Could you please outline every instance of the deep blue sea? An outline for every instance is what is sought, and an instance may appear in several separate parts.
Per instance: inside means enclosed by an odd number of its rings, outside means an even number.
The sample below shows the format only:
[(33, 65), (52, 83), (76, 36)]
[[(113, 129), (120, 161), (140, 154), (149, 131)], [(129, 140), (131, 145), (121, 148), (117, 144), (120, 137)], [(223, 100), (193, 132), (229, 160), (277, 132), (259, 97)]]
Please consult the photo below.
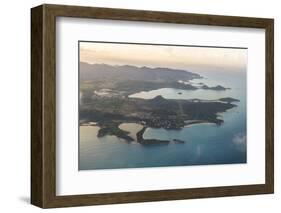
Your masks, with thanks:
[[(215, 100), (219, 98), (228, 97), (239, 99), (241, 101), (234, 103), (238, 106), (219, 115), (224, 121), (223, 125), (218, 126), (214, 124), (197, 124), (186, 127), (180, 130), (171, 130), (148, 128), (144, 134), (144, 138), (167, 139), (171, 140), (176, 139), (184, 140), (186, 143), (173, 143), (165, 144), (143, 145), (135, 142), (129, 143), (114, 136), (106, 136), (102, 138), (97, 138), (97, 132), (99, 127), (93, 126), (80, 126), (79, 165), (79, 170), (102, 169), (129, 168), (172, 166), (208, 165), (217, 164), (247, 163), (246, 122), (246, 72), (235, 71), (231, 72), (210, 71), (202, 72), (195, 72), (200, 74), (205, 78), (192, 81), (196, 84), (201, 82), (211, 86), (221, 85), (225, 87), (229, 87), (232, 89), (223, 91), (205, 90), (199, 89), (194, 91), (190, 91), (167, 88), (134, 94), (129, 97), (150, 99), (158, 95), (171, 99), (189, 99), (196, 98), (208, 100)], [(129, 131), (133, 135), (141, 128), (139, 124), (125, 124), (119, 127)]]

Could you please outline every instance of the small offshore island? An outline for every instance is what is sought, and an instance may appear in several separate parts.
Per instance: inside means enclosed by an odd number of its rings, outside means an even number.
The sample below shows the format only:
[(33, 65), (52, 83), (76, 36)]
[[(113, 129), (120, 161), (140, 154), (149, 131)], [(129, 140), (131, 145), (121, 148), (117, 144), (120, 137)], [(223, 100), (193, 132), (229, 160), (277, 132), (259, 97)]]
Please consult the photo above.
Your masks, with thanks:
[[(122, 66), (114, 66), (103, 64), (89, 64), (80, 62), (80, 106), (79, 117), (81, 126), (94, 125), (100, 127), (97, 137), (103, 137), (107, 135), (113, 135), (128, 142), (134, 141), (128, 131), (122, 130), (119, 126), (124, 123), (137, 123), (142, 125), (142, 129), (136, 133), (137, 142), (141, 144), (170, 143), (170, 140), (148, 139), (144, 139), (143, 134), (147, 128), (163, 128), (167, 130), (179, 130), (186, 126), (198, 123), (213, 123), (219, 125), (223, 124), (223, 119), (217, 115), (236, 106), (234, 103), (240, 101), (230, 97), (221, 98), (216, 100), (209, 100), (191, 99), (187, 100), (177, 99), (166, 99), (160, 95), (152, 99), (133, 98), (129, 96), (135, 93), (165, 88), (171, 88), (185, 90), (210, 90), (221, 91), (229, 89), (220, 85), (211, 87), (202, 83), (195, 85), (190, 82), (194, 79), (201, 79), (203, 77), (195, 73), (183, 70), (179, 70), (167, 68), (159, 68), (137, 67), (128, 65)], [(173, 139), (173, 142), (180, 143), (185, 142), (181, 140)]]

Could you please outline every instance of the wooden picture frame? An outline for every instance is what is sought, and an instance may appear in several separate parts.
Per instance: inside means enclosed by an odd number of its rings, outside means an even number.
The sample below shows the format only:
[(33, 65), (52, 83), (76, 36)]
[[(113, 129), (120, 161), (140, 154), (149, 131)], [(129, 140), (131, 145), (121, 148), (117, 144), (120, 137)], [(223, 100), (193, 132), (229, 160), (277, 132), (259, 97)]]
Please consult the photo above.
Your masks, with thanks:
[[(240, 17), (211, 15), (206, 15), (164, 12), (119, 9), (99, 8), (74, 6), (52, 5), (45, 4), (31, 9), (31, 120), (31, 204), (44, 208), (77, 206), (124, 203), (172, 200), (198, 198), (261, 194), (273, 193), (274, 189), (274, 78), (274, 24), (273, 19)], [(132, 192), (112, 193), (60, 196), (56, 196), (56, 66), (56, 17), (64, 17), (119, 20), (167, 23), (187, 24), (217, 26), (243, 27), (252, 28), (260, 28), (265, 29), (266, 39), (266, 126), (266, 153), (265, 184), (200, 188)]]

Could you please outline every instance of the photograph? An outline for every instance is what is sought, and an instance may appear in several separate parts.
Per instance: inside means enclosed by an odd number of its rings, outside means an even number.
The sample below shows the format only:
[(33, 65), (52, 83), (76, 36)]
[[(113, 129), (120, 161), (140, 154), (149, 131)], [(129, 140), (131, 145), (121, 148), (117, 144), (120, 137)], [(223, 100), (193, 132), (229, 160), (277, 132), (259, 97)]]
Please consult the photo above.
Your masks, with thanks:
[(30, 99), (30, 165), (30, 203), (41, 208), (52, 208), (146, 202), (224, 197), (265, 194), (274, 193), (274, 114), (274, 18), (270, 15), (251, 14), (247, 16), (241, 12), (221, 15), (217, 11), (217, 6), (208, 5), (211, 13), (190, 13), (186, 11), (156, 9), (160, 4), (155, 5), (154, 10), (134, 7), (105, 7), (47, 4), (43, 4), (31, 8), (30, 31)]
[(246, 108), (247, 96), (247, 48), (241, 47), (230, 47), (160, 44), (120, 43), (86, 41), (78, 41), (79, 71), (79, 170), (111, 169), (132, 168), (228, 164), (238, 164), (247, 163), (247, 112)]

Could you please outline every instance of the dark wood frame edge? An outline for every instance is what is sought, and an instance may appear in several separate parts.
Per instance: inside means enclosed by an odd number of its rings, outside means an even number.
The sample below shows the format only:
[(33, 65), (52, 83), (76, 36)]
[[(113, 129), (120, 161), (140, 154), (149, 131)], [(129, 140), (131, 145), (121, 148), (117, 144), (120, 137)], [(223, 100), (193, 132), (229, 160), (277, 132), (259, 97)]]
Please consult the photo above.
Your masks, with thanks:
[[(31, 204), (44, 208), (108, 204), (172, 200), (198, 198), (260, 194), (274, 193), (274, 77), (274, 19), (226, 16), (208, 15), (147, 11), (119, 9), (84, 7), (57, 5), (46, 5), (46, 4), (31, 9)], [(266, 169), (266, 183), (257, 185), (229, 186), (188, 189), (178, 189), (151, 191), (97, 194), (83, 195), (56, 196), (56, 164), (55, 139), (56, 127), (55, 123), (56, 113), (56, 99), (55, 93), (56, 89), (55, 66), (56, 62), (55, 53), (55, 33), (56, 17), (68, 17), (106, 19), (134, 21), (146, 21), (150, 22), (205, 25), (259, 28), (264, 28), (266, 32)]]

